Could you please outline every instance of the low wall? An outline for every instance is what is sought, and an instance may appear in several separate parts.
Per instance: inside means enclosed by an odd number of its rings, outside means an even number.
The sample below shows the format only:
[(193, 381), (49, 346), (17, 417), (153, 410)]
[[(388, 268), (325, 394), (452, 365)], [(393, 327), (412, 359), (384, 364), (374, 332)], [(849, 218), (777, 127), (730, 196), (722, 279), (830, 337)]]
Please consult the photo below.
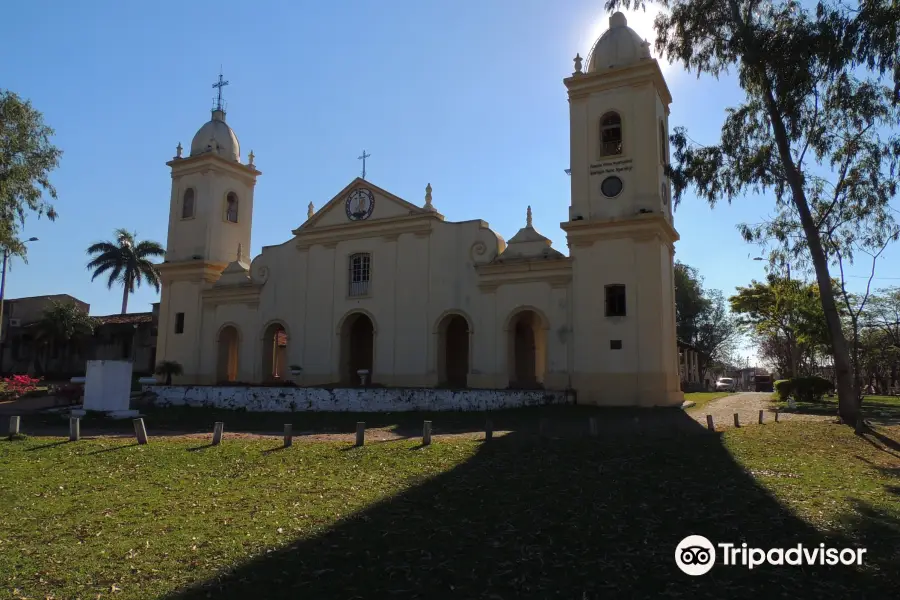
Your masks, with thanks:
[(480, 411), (552, 404), (564, 404), (570, 401), (565, 392), (538, 390), (449, 390), (425, 388), (341, 388), (335, 389), (280, 387), (177, 386), (176, 386), (148, 385), (144, 389), (157, 395), (153, 402), (157, 406), (184, 406), (241, 409), (252, 412), (332, 411), (337, 412), (465, 411)]

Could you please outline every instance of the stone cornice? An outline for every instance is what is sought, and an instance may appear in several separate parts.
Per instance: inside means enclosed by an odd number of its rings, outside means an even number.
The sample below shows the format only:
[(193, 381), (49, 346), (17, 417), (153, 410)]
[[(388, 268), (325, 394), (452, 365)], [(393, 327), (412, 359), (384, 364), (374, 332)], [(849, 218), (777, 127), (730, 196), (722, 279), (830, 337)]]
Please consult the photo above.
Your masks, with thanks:
[(398, 238), (401, 234), (410, 233), (420, 237), (426, 237), (432, 233), (432, 222), (439, 219), (431, 214), (415, 214), (360, 222), (356, 221), (329, 226), (322, 226), (299, 233), (296, 238), (296, 247), (301, 250), (307, 249), (315, 245), (321, 245), (327, 247), (335, 247), (339, 242), (365, 238), (382, 237), (389, 240)]
[(563, 258), (524, 260), (518, 260), (507, 262), (495, 262), (475, 266), (478, 277), (478, 288), (485, 292), (492, 292), (502, 285), (507, 285), (535, 282), (544, 282), (555, 288), (568, 286), (572, 278), (572, 258)]
[(585, 73), (565, 78), (564, 82), (569, 92), (569, 99), (585, 97), (594, 92), (609, 90), (629, 86), (635, 86), (647, 82), (652, 82), (658, 91), (663, 104), (666, 108), (672, 101), (672, 97), (657, 61), (655, 59), (593, 73)]
[(263, 285), (252, 283), (231, 286), (214, 287), (205, 289), (201, 292), (202, 303), (207, 306), (245, 304), (251, 307), (256, 307), (259, 303), (259, 296)]
[(218, 280), (223, 270), (227, 267), (227, 263), (212, 262), (201, 260), (187, 260), (189, 261), (166, 262), (157, 265), (157, 269), (164, 284), (175, 281), (188, 281), (212, 283)]
[(628, 238), (638, 241), (645, 241), (657, 238), (674, 248), (674, 243), (680, 239), (679, 234), (663, 215), (658, 213), (649, 214), (640, 214), (628, 217), (599, 220), (584, 220), (563, 222), (559, 225), (566, 233), (569, 247), (580, 247), (589, 246), (599, 240)]
[(171, 168), (173, 177), (209, 171), (225, 172), (240, 179), (249, 185), (254, 185), (258, 176), (263, 174), (254, 167), (237, 162), (228, 160), (215, 154), (202, 154), (197, 156), (178, 159), (178, 157), (166, 163)]

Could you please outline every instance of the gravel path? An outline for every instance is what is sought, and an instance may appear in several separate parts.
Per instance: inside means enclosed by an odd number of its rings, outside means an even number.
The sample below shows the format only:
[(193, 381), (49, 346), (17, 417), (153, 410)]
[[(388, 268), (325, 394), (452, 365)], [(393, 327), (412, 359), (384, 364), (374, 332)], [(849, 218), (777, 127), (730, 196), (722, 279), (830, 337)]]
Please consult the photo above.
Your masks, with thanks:
[[(738, 412), (740, 425), (758, 424), (758, 417), (760, 409), (764, 411), (764, 421), (774, 420), (774, 412), (770, 407), (770, 393), (762, 392), (746, 392), (731, 395), (709, 402), (706, 406), (698, 410), (689, 412), (697, 421), (705, 425), (707, 415), (712, 415), (716, 429), (722, 429), (734, 426), (734, 414)], [(834, 419), (834, 416), (801, 414), (782, 412), (779, 416), (779, 420), (825, 421)]]

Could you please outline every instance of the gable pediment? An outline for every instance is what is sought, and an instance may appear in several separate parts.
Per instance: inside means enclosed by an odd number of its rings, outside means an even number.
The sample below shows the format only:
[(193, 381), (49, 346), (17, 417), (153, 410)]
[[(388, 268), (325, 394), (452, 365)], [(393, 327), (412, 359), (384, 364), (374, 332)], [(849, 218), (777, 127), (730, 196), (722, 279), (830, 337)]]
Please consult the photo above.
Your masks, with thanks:
[(333, 230), (337, 228), (359, 226), (385, 220), (391, 220), (420, 215), (441, 216), (437, 213), (415, 205), (360, 178), (356, 178), (292, 233), (299, 236), (321, 229)]

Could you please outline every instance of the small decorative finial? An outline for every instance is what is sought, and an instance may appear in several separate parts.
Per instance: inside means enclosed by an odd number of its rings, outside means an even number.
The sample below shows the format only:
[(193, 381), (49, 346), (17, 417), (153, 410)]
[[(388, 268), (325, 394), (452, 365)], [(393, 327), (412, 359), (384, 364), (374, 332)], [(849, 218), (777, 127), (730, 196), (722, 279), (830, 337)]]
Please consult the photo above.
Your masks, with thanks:
[(254, 166), (254, 161), (255, 155), (252, 149), (249, 153), (248, 157), (249, 161), (249, 166)]
[(313, 202), (310, 202), (308, 206), (308, 210), (307, 215), (308, 219), (313, 217), (315, 210), (314, 212), (314, 207)]
[(432, 188), (429, 182), (426, 187), (425, 200), (425, 204), (424, 208), (427, 210), (434, 210), (432, 204)]
[(242, 243), (238, 242), (237, 253), (237, 262), (242, 262), (244, 257), (243, 256), (243, 248)]
[(531, 228), (532, 226), (532, 210), (530, 204), (527, 208), (526, 217), (526, 227)]
[(176, 148), (176, 158), (182, 158), (183, 150), (182, 144), (179, 142)]
[(583, 74), (582, 67), (583, 60), (581, 56), (580, 58), (580, 53), (577, 53), (575, 59), (574, 57), (574, 61), (575, 69), (574, 74)]

